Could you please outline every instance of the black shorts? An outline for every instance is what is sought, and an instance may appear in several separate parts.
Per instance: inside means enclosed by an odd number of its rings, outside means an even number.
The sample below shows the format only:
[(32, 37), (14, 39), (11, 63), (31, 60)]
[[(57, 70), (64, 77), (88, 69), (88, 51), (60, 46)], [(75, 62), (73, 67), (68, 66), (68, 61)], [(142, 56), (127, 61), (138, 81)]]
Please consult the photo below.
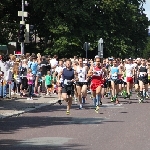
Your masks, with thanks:
[(69, 86), (66, 85), (62, 87), (62, 93), (67, 93), (67, 95), (75, 96), (74, 95), (74, 85), (71, 85)]
[(52, 88), (52, 85), (47, 85), (47, 88)]
[(139, 84), (139, 80), (137, 79), (135, 79), (134, 84)]
[(144, 85), (145, 84), (148, 84), (148, 77), (139, 77), (139, 81), (142, 81)]
[(124, 84), (124, 81), (122, 79), (118, 79), (118, 84)]
[(119, 84), (119, 79), (112, 79), (111, 82), (112, 80), (115, 84), (115, 85)]
[(107, 88), (108, 86), (108, 81), (106, 81), (108, 80), (104, 81), (104, 84), (103, 88)]
[(107, 87), (110, 88), (111, 88), (111, 80), (107, 80)]
[(88, 85), (88, 82), (76, 82), (76, 86), (78, 86), (82, 87), (84, 85)]

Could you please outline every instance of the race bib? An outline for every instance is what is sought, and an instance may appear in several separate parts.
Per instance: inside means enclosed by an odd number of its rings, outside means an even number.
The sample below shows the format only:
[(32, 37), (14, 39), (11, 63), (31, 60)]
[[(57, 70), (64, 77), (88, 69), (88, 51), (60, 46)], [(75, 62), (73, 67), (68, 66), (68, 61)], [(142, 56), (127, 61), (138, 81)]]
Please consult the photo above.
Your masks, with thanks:
[(140, 72), (139, 76), (141, 77), (145, 76), (145, 73), (144, 72)]
[(103, 73), (100, 71), (96, 71), (96, 73), (95, 71), (93, 75), (95, 76), (99, 76)]
[(64, 80), (64, 85), (68, 85), (67, 79)]
[(113, 73), (115, 74), (112, 74), (112, 79), (117, 79), (118, 77), (117, 73)]

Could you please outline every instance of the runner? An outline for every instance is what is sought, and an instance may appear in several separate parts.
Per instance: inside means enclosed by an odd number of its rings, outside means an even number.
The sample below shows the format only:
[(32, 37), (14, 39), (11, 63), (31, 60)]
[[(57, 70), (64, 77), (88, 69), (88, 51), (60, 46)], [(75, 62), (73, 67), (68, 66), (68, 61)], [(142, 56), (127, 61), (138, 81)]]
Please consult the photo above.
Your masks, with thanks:
[(83, 59), (81, 58), (78, 59), (78, 64), (79, 64), (76, 68), (76, 72), (78, 75), (78, 81), (76, 82), (76, 86), (79, 102), (80, 104), (79, 109), (82, 109), (83, 105), (82, 107), (82, 103), (85, 103), (85, 99), (87, 95), (87, 83), (88, 85), (87, 79), (87, 75), (88, 67), (86, 66), (84, 66), (83, 61)]
[(126, 76), (127, 88), (127, 96), (125, 97), (130, 98), (133, 86), (133, 82), (134, 72), (134, 67), (132, 63), (132, 59), (130, 58), (129, 57), (127, 64), (125, 64), (125, 72)]
[(70, 59), (67, 59), (65, 65), (66, 63), (66, 68), (63, 69), (62, 74), (63, 81), (62, 86), (62, 97), (67, 103), (67, 109), (66, 114), (69, 115), (70, 113), (70, 111), (72, 103), (72, 99), (74, 96), (74, 87), (73, 83), (75, 82), (75, 78), (77, 81), (77, 77), (75, 72), (74, 69), (73, 70), (71, 66), (72, 64)]
[(102, 67), (101, 60), (99, 57), (96, 57), (95, 59), (96, 63), (95, 61), (95, 67), (92, 67), (92, 65), (88, 73), (89, 78), (91, 76), (92, 76), (91, 83), (91, 87), (94, 103), (94, 105), (96, 113), (98, 113), (101, 100), (101, 92), (104, 82), (103, 77), (104, 71), (105, 73), (105, 68)]
[(111, 101), (112, 102), (114, 102), (119, 103), (118, 99), (119, 87), (119, 69), (117, 65), (117, 61), (115, 59), (113, 62), (113, 65), (110, 70), (111, 85), (112, 96)]
[(139, 103), (141, 103), (145, 100), (146, 96), (146, 92), (148, 92), (148, 75), (147, 71), (146, 60), (144, 59), (142, 59), (141, 63), (141, 67), (140, 65), (138, 73), (139, 75), (139, 84), (140, 90), (139, 97), (140, 95)]

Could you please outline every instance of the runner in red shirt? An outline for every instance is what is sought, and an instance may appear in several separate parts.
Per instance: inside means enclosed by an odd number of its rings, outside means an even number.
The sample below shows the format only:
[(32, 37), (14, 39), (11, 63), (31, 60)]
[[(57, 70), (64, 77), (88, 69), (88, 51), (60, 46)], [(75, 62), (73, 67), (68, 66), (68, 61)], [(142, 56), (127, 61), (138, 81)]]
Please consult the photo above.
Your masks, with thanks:
[(98, 57), (94, 60), (96, 61), (95, 66), (92, 66), (89, 71), (88, 74), (88, 76), (92, 76), (91, 83), (91, 87), (90, 87), (92, 91), (94, 103), (95, 109), (96, 112), (98, 113), (99, 108), (101, 100), (101, 91), (104, 84), (104, 80), (103, 77), (105, 73), (105, 69), (102, 64), (99, 57)]

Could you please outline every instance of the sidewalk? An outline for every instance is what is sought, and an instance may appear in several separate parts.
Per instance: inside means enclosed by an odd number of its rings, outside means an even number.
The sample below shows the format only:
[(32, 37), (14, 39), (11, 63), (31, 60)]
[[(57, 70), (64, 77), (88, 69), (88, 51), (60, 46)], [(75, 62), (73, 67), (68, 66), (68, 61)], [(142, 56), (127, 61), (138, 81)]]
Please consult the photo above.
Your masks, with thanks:
[(31, 100), (27, 101), (27, 98), (21, 98), (19, 97), (20, 98), (8, 99), (0, 100), (0, 119), (3, 119), (7, 117), (16, 116), (20, 114), (34, 110), (38, 108), (56, 103), (58, 99), (57, 95), (52, 94), (51, 96), (47, 96), (43, 95), (40, 97), (34, 97), (33, 100)]

